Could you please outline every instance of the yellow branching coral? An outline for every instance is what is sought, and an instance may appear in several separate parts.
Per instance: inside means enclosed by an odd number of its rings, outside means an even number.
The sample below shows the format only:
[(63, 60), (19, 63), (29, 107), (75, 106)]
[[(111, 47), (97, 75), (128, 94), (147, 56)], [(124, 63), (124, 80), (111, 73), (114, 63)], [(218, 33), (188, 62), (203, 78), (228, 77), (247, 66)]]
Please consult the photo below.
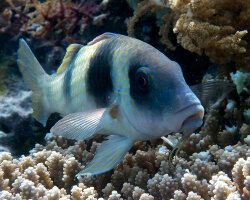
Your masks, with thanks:
[[(147, 200), (158, 199), (220, 199), (232, 197), (240, 197), (244, 199), (248, 199), (249, 191), (249, 174), (250, 168), (249, 161), (250, 155), (249, 146), (240, 144), (233, 146), (229, 146), (223, 149), (216, 146), (206, 147), (208, 150), (198, 153), (194, 153), (189, 156), (181, 152), (180, 155), (183, 156), (176, 159), (176, 169), (171, 168), (168, 162), (169, 151), (165, 145), (158, 141), (154, 147), (145, 143), (138, 145), (135, 153), (129, 153), (121, 163), (111, 172), (95, 176), (83, 177), (78, 180), (74, 179), (75, 175), (80, 171), (80, 166), (87, 164), (92, 158), (88, 160), (82, 159), (92, 151), (94, 154), (97, 144), (94, 142), (89, 151), (85, 142), (75, 142), (73, 145), (70, 141), (66, 147), (59, 136), (46, 136), (47, 145), (42, 147), (44, 150), (34, 148), (29, 156), (23, 156), (17, 159), (13, 159), (10, 153), (0, 153), (0, 199), (10, 199), (14, 198), (25, 199), (36, 199), (40, 198), (55, 199), (91, 199), (95, 200), (100, 199), (118, 199), (122, 198), (129, 199)], [(199, 139), (200, 135), (190, 137), (193, 144), (198, 150), (204, 141)], [(50, 149), (52, 144), (61, 151), (60, 153)], [(80, 144), (81, 151), (75, 151), (75, 147), (79, 147)], [(216, 160), (221, 165), (216, 165), (212, 160)], [(80, 161), (75, 158), (77, 154)], [(232, 180), (230, 173), (232, 167)], [(205, 174), (199, 174), (200, 171)]]
[(234, 166), (233, 171), (232, 169), (232, 174), (234, 183), (239, 191), (243, 198), (244, 199), (249, 199), (250, 197), (250, 157), (248, 157), (247, 160), (245, 160), (242, 158), (239, 159)]
[(47, 168), (44, 164), (40, 163), (38, 163), (35, 168), (36, 174), (37, 174), (39, 178), (39, 182), (44, 185), (45, 188), (51, 189), (53, 187), (53, 183), (50, 177), (50, 174)]
[[(236, 61), (244, 56), (248, 60), (250, 57), (246, 56), (247, 46), (247, 42), (241, 39), (247, 34), (247, 30), (237, 31), (233, 26), (220, 24), (221, 23), (215, 23), (216, 19), (212, 22), (208, 20), (202, 20), (210, 18), (203, 13), (208, 13), (208, 15), (216, 16), (216, 11), (212, 10), (205, 12), (199, 12), (203, 9), (198, 9), (193, 5), (195, 1), (190, 3), (190, 7), (185, 14), (181, 14), (179, 18), (176, 22), (173, 30), (177, 35), (177, 42), (181, 44), (184, 48), (192, 52), (194, 52), (200, 55), (204, 52), (209, 56), (212, 62), (217, 62), (220, 64), (226, 64), (233, 60)], [(198, 13), (194, 13), (197, 9)], [(194, 16), (201, 16), (200, 18)], [(196, 9), (191, 9), (194, 7)]]
[(1, 192), (3, 190), (9, 191), (10, 190), (9, 183), (9, 179), (4, 179), (4, 173), (2, 169), (0, 169), (0, 188)]
[(133, 31), (135, 24), (141, 16), (145, 15), (150, 9), (155, 8), (156, 15), (157, 14), (165, 10), (166, 15), (158, 15), (158, 19), (162, 23), (157, 23), (160, 28), (161, 41), (170, 49), (175, 49), (168, 39), (168, 35), (171, 25), (173, 26), (173, 31), (177, 36), (177, 41), (184, 48), (191, 52), (194, 52), (200, 55), (204, 53), (209, 57), (211, 61), (224, 65), (233, 61), (239, 69), (240, 68), (249, 69), (250, 55), (250, 37), (247, 30), (250, 25), (250, 2), (241, 0), (234, 1), (228, 0), (217, 0), (213, 1), (205, 0), (161, 0), (157, 1), (153, 0), (143, 0), (136, 8), (133, 17), (128, 22), (128, 32), (130, 35), (134, 35)]
[(81, 167), (79, 162), (73, 157), (72, 157), (68, 159), (67, 159), (63, 166), (64, 170), (63, 168), (63, 178), (62, 180), (65, 184), (65, 188), (69, 190), (70, 190), (70, 189), (76, 182), (75, 178), (75, 174), (76, 174), (80, 171)]
[(212, 177), (212, 180), (210, 180), (211, 185), (209, 186), (210, 190), (210, 192), (214, 197), (215, 200), (226, 199), (227, 199), (230, 194), (234, 194), (237, 199), (241, 198), (240, 197), (237, 191), (236, 192), (236, 188), (228, 176), (223, 172), (219, 172), (218, 174)]

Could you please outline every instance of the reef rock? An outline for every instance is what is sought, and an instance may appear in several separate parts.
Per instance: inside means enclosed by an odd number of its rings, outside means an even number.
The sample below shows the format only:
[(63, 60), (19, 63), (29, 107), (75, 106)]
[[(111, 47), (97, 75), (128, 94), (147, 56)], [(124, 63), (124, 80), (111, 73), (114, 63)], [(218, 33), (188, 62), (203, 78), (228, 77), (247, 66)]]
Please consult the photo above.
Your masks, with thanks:
[(16, 145), (21, 138), (29, 135), (32, 131), (32, 123), (33, 121), (31, 116), (32, 112), (31, 103), (31, 98), (32, 92), (25, 89), (23, 82), (20, 79), (16, 78), (16, 82), (8, 83), (7, 88), (7, 94), (4, 96), (0, 96), (0, 130), (2, 134), (0, 135), (1, 139), (1, 144), (5, 146), (5, 148), (10, 148), (14, 150)]

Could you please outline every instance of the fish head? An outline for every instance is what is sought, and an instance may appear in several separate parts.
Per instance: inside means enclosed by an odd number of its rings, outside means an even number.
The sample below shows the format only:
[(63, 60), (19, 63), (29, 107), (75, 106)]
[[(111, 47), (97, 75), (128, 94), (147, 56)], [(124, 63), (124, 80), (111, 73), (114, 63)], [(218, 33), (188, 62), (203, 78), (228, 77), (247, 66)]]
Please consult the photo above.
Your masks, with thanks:
[(125, 101), (124, 111), (129, 122), (140, 134), (145, 136), (146, 139), (153, 138), (157, 138), (172, 132), (179, 132), (177, 131), (189, 132), (193, 131), (202, 125), (202, 121), (204, 114), (204, 109), (199, 100), (186, 83), (184, 79), (183, 74), (180, 67), (177, 63), (170, 60), (165, 56), (159, 55), (162, 57), (156, 62), (143, 62), (131, 67), (128, 74), (130, 83), (130, 94), (129, 96), (130, 100)]

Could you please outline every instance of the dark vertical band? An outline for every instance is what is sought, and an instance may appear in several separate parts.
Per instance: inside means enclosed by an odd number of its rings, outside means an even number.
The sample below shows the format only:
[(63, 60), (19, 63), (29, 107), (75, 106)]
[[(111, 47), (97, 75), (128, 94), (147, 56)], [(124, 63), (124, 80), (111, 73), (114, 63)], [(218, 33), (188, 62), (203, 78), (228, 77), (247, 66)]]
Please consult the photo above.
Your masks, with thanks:
[(82, 46), (83, 45), (79, 45), (79, 47), (78, 45), (76, 49), (75, 47), (72, 57), (72, 59), (67, 67), (64, 77), (63, 86), (63, 93), (65, 97), (66, 101), (67, 100), (70, 98), (71, 94), (71, 84), (73, 71), (75, 67), (74, 63), (76, 58), (77, 58), (78, 53)]
[(113, 56), (112, 49), (113, 48), (112, 41), (114, 40), (107, 40), (97, 49), (89, 63), (89, 68), (87, 72), (87, 77), (86, 81), (87, 89), (88, 94), (92, 96), (94, 99), (96, 103), (97, 107), (104, 107), (108, 106), (109, 101), (108, 100), (109, 95), (113, 92), (113, 85), (111, 76), (112, 66), (112, 60)]

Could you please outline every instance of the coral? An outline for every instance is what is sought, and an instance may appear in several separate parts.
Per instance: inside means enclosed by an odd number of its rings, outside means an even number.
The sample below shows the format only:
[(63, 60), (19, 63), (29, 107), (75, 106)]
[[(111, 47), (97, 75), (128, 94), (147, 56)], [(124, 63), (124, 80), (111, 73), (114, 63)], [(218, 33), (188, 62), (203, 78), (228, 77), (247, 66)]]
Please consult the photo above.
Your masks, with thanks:
[(236, 188), (233, 184), (229, 177), (223, 172), (219, 172), (218, 174), (212, 177), (212, 180), (210, 180), (211, 185), (209, 186), (211, 195), (213, 195), (216, 200), (223, 199), (227, 199), (227, 197), (231, 194), (236, 192)]
[(85, 31), (86, 27), (92, 24), (96, 25), (101, 24), (105, 18), (106, 18), (107, 14), (101, 12), (102, 8), (107, 5), (107, 2), (102, 5), (96, 0), (92, 1), (88, 0), (84, 1), (64, 0), (47, 1), (31, 0), (5, 0), (1, 2), (0, 21), (0, 33), (15, 35), (21, 31), (21, 33), (29, 33), (32, 37), (40, 39), (46, 38), (52, 40), (57, 41), (61, 40), (65, 38), (70, 41), (77, 40), (79, 39), (77, 34), (81, 34)]
[(245, 87), (245, 82), (249, 76), (250, 75), (249, 73), (245, 73), (240, 71), (235, 72), (237, 73), (230, 73), (232, 80), (236, 86), (236, 88), (239, 95), (243, 90), (247, 90), (246, 85)]
[[(28, 90), (22, 79), (19, 77), (18, 72), (16, 68), (16, 61), (13, 57), (5, 55), (4, 56), (3, 51), (0, 56), (0, 151), (10, 151), (16, 155), (18, 154), (21, 155), (26, 150), (23, 150), (27, 147), (26, 153), (30, 149), (28, 145), (26, 146), (24, 145), (26, 138), (34, 134), (34, 129), (36, 129), (36, 126), (34, 126), (34, 121), (31, 116), (32, 112), (31, 103), (31, 98), (32, 92)], [(23, 149), (22, 153), (18, 152), (22, 149)]]
[(77, 31), (83, 32), (88, 25), (92, 23), (96, 24), (101, 22), (106, 16), (100, 12), (101, 7), (98, 5), (98, 1), (73, 1), (69, 0), (65, 1), (61, 0), (51, 1), (47, 1), (41, 2), (37, 0), (34, 0), (26, 5), (26, 9), (28, 12), (29, 19), (27, 23), (22, 26), (22, 31), (30, 33), (34, 37), (43, 38), (49, 36), (52, 32), (56, 32), (56, 36), (59, 40), (62, 36), (71, 37), (67, 39), (72, 40), (74, 37), (74, 33)]
[(188, 196), (190, 192), (193, 192), (200, 195), (205, 199), (208, 199), (208, 184), (206, 180), (200, 181), (198, 181), (196, 176), (192, 174), (188, 173), (185, 173), (183, 177), (181, 179), (181, 183), (183, 188), (187, 195), (188, 193)]
[(249, 69), (248, 65), (250, 58), (250, 38), (247, 30), (248, 30), (250, 19), (249, 9), (250, 10), (249, 1), (243, 1), (239, 0), (235, 1), (227, 0), (218, 0), (214, 1), (204, 0), (161, 0), (157, 1), (151, 0), (145, 0), (140, 2), (139, 2), (137, 6), (129, 1), (130, 5), (135, 9), (134, 16), (129, 19), (128, 24), (128, 31), (129, 35), (134, 36), (134, 28), (139, 19), (150, 11), (155, 13), (157, 20), (156, 24), (159, 28), (159, 35), (162, 37), (161, 42), (166, 45), (169, 49), (174, 50), (175, 48), (168, 36), (172, 27), (172, 32), (176, 34), (177, 41), (183, 48), (201, 55), (204, 53), (209, 57), (211, 61), (223, 65), (229, 64), (231, 61), (235, 62), (237, 68)]
[(248, 157), (246, 161), (242, 158), (239, 159), (234, 166), (233, 170), (232, 168), (232, 173), (233, 181), (237, 188), (243, 199), (249, 199), (250, 197), (250, 157)]
[[(168, 199), (182, 200), (187, 199), (249, 199), (250, 182), (249, 117), (249, 96), (248, 75), (243, 71), (237, 71), (230, 76), (237, 89), (224, 99), (215, 103), (207, 110), (202, 128), (193, 133), (170, 164), (169, 159), (171, 149), (168, 144), (160, 139), (149, 141), (138, 141), (119, 164), (112, 170), (100, 175), (80, 177), (76, 180), (75, 175), (92, 160), (103, 138), (98, 136), (88, 141), (73, 141), (48, 133), (45, 138), (44, 143), (35, 145), (28, 155), (18, 157), (11, 153), (0, 152), (0, 199), (94, 199), (133, 199), (137, 200)], [(237, 68), (244, 67), (240, 62), (246, 62), (248, 52), (242, 53), (248, 46), (241, 38), (246, 33), (243, 26), (240, 30), (235, 20), (224, 21), (226, 14), (230, 16), (238, 9), (237, 16), (241, 16), (238, 21), (247, 21), (248, 15), (244, 17), (242, 13), (248, 7), (240, 7), (234, 8), (228, 5), (229, 1), (220, 1), (226, 4), (220, 4), (216, 1), (180, 0), (175, 1), (143, 0), (135, 10), (135, 17), (129, 21), (130, 31), (133, 35), (133, 29), (140, 17), (149, 11), (155, 13), (158, 20), (162, 20), (158, 24), (163, 43), (172, 49), (176, 48), (167, 37), (172, 24), (181, 45), (191, 51), (201, 54), (205, 52), (212, 60), (223, 64), (229, 62), (229, 57), (237, 63)], [(23, 31), (36, 37), (62, 37), (69, 35), (74, 39), (75, 32), (85, 28), (86, 23), (94, 23), (96, 14), (100, 14), (98, 1), (94, 1), (95, 6), (91, 17), (81, 14), (75, 17), (75, 13), (67, 13), (78, 5), (84, 7), (76, 12), (83, 12), (90, 1), (86, 1), (82, 4), (76, 4), (80, 1), (28, 1), (27, 7), (13, 0), (10, 9), (12, 13), (10, 23), (23, 19)], [(31, 121), (30, 117), (31, 109), (29, 103), (30, 93), (20, 86), (22, 82), (18, 81), (7, 90), (12, 95), (3, 97), (0, 102), (11, 103), (6, 112), (0, 112), (7, 115), (8, 120), (12, 119), (11, 114), (15, 113), (14, 123), (8, 124), (0, 120), (1, 136), (6, 137), (8, 131), (17, 135), (21, 129), (16, 129), (15, 125), (19, 123), (19, 115)], [(175, 144), (181, 139), (182, 133), (174, 133), (165, 137)], [(8, 141), (13, 145), (17, 137), (8, 137)], [(69, 17), (80, 20), (77, 23), (73, 20), (63, 21)], [(65, 12), (62, 20), (60, 17), (62, 6)], [(248, 42), (248, 33), (242, 38)], [(232, 52), (228, 52), (230, 39)], [(24, 11), (22, 15), (17, 16), (20, 10)], [(228, 13), (222, 11), (227, 6)], [(245, 57), (241, 60), (243, 53)], [(213, 38), (217, 33), (218, 37)], [(221, 11), (221, 15), (217, 14)]]
[(8, 179), (4, 179), (4, 173), (1, 168), (0, 173), (0, 190), (4, 190), (9, 191), (10, 189), (9, 185), (8, 187), (9, 183), (9, 180)]
[(216, 162), (210, 162), (211, 158), (209, 158), (209, 153), (207, 152), (200, 152), (199, 155), (203, 154), (206, 155), (202, 158), (200, 158), (198, 154), (198, 157), (196, 153), (195, 153), (191, 156), (190, 157), (192, 161), (191, 167), (191, 171), (195, 174), (196, 174), (199, 180), (207, 179), (207, 180), (211, 179), (212, 175), (217, 173), (219, 170), (219, 166), (214, 163)]
[(7, 82), (9, 77), (9, 73), (8, 66), (7, 68), (8, 62), (6, 65), (6, 62), (7, 58), (5, 59), (0, 59), (0, 72), (1, 70), (0, 79), (0, 96), (5, 96), (8, 92), (8, 88), (6, 86), (6, 80)]
[[(183, 154), (185, 158), (179, 157), (175, 159), (175, 169), (168, 162), (168, 153), (166, 146), (161, 141), (142, 146), (138, 145), (135, 153), (131, 153), (127, 154), (124, 160), (111, 172), (99, 175), (79, 178), (79, 180), (75, 179), (75, 175), (81, 170), (81, 166), (85, 165), (93, 158), (87, 156), (87, 159), (82, 159), (91, 152), (95, 153), (97, 143), (93, 143), (92, 147), (88, 148), (87, 142), (73, 142), (54, 135), (48, 134), (46, 138), (46, 146), (38, 146), (30, 151), (30, 156), (23, 156), (14, 160), (10, 153), (0, 153), (0, 181), (2, 189), (0, 196), (6, 198), (18, 197), (35, 199), (45, 197), (49, 199), (56, 199), (60, 198), (67, 199), (106, 199), (134, 199), (138, 200), (167, 199), (217, 199), (236, 198), (249, 199), (249, 191), (250, 153), (248, 145), (239, 144), (222, 148), (213, 144), (207, 151), (202, 151), (198, 153)], [(149, 162), (152, 164), (141, 164)], [(175, 137), (180, 137), (177, 133)], [(217, 166), (213, 160), (216, 160)], [(79, 148), (81, 150), (74, 151)]]
[[(32, 125), (33, 127), (34, 122), (31, 117), (32, 112), (31, 103), (31, 98), (32, 92), (27, 90), (23, 85), (23, 81), (21, 81), (18, 77), (14, 76), (13, 77), (14, 80), (10, 79), (6, 82), (7, 94), (4, 96), (0, 96), (0, 131), (2, 132), (0, 142), (0, 144), (9, 149), (16, 154), (18, 154), (18, 150), (20, 150), (20, 148), (24, 148), (23, 143), (24, 135), (28, 136), (33, 134), (33, 130)], [(13, 140), (17, 141), (16, 142), (13, 147)]]
[(89, 199), (97, 199), (94, 197), (97, 197), (97, 193), (94, 189), (93, 187), (88, 188), (82, 183), (81, 182), (78, 186), (74, 185), (71, 191), (72, 195), (71, 198), (75, 200), (82, 199), (80, 200), (84, 199), (82, 200)]
[[(6, 127), (11, 130), (12, 129), (13, 131), (17, 125), (18, 127), (18, 125), (22, 119), (27, 118), (31, 115), (32, 111), (32, 110), (29, 105), (32, 92), (30, 91), (26, 91), (22, 90), (24, 91), (19, 91), (15, 96), (13, 93), (6, 96), (0, 98), (0, 105), (1, 103), (0, 112), (1, 114), (0, 119), (3, 124), (5, 120), (6, 121), (5, 124)], [(10, 121), (14, 123), (11, 124), (11, 126), (6, 123), (9, 123)], [(19, 120), (18, 118), (17, 116), (19, 116)], [(11, 118), (15, 118), (15, 120), (13, 119)]]
[[(104, 187), (106, 188), (102, 189), (103, 195), (104, 193), (104, 198), (108, 198), (110, 194), (111, 194), (114, 189), (113, 185), (110, 183), (109, 183)], [(124, 190), (127, 191), (129, 192), (127, 193), (132, 193), (132, 189), (130, 192), (129, 189), (122, 189), (122, 191), (126, 196), (127, 197), (130, 195), (126, 195), (127, 192), (124, 192)], [(125, 188), (130, 188), (128, 187), (130, 186), (126, 187), (127, 186), (125, 185), (130, 185), (125, 183), (124, 182)]]
[(0, 4), (0, 34), (5, 34), (13, 36), (19, 32), (22, 25), (28, 18), (25, 14), (27, 12), (22, 12), (22, 8), (25, 6), (26, 2), (25, 0), (2, 0)]

